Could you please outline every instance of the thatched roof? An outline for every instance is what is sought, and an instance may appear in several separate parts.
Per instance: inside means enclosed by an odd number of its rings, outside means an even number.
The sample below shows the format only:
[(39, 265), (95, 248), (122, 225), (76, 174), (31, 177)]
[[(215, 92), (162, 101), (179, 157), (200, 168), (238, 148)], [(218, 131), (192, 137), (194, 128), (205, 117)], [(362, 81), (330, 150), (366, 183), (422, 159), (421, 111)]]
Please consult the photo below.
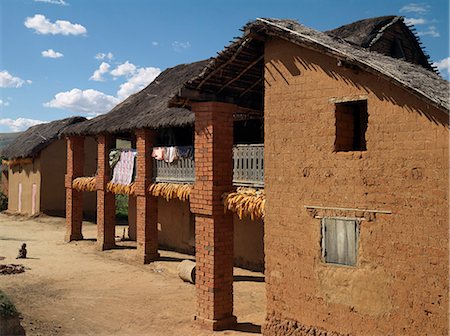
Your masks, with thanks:
[[(421, 45), (420, 38), (414, 33), (415, 29), (411, 26), (406, 25), (402, 16), (383, 16), (361, 20), (324, 32), (327, 34), (344, 40), (354, 45), (359, 46), (372, 51), (377, 51), (386, 55), (398, 58), (402, 58), (411, 63), (419, 64), (428, 69), (435, 71), (424, 49)], [(396, 42), (402, 50), (396, 53)]]
[(116, 106), (108, 113), (101, 115), (72, 127), (64, 132), (65, 135), (93, 135), (103, 133), (125, 133), (137, 128), (149, 128), (174, 127), (190, 125), (194, 123), (194, 114), (189, 110), (182, 107), (168, 107), (168, 103), (171, 97), (178, 92), (185, 82), (198, 75), (207, 63), (207, 61), (200, 61), (194, 63), (177, 65), (162, 72), (155, 80), (142, 90), (132, 95)]
[(79, 123), (87, 119), (83, 117), (71, 117), (68, 118), (47, 123), (36, 125), (29, 128), (18, 136), (15, 140), (2, 150), (1, 154), (10, 159), (14, 159), (30, 157), (36, 157), (41, 151), (59, 138), (61, 134), (68, 126)]
[[(199, 100), (213, 96), (219, 100), (234, 100), (235, 104), (240, 104), (245, 96), (251, 95), (253, 100), (262, 100), (262, 91), (261, 85), (263, 78), (263, 63), (258, 61), (263, 54), (262, 39), (273, 37), (281, 38), (295, 44), (336, 58), (344, 65), (358, 68), (384, 78), (435, 106), (448, 112), (450, 106), (448, 98), (449, 83), (438, 75), (420, 66), (374, 52), (369, 51), (351, 44), (343, 40), (304, 26), (293, 20), (267, 19), (258, 19), (247, 24), (244, 28), (244, 35), (235, 41), (208, 64), (199, 76), (190, 80), (185, 84), (184, 91), (180, 90), (179, 95), (171, 101), (172, 106), (179, 104), (187, 104), (187, 100)], [(260, 79), (253, 82), (261, 87), (254, 91), (251, 83), (242, 79), (242, 72), (260, 73)], [(224, 89), (223, 82), (232, 78), (234, 73), (235, 81)], [(244, 49), (247, 53), (244, 57), (240, 57)]]
[(400, 16), (383, 16), (381, 17), (369, 18), (350, 23), (329, 31), (325, 31), (326, 34), (342, 38), (348, 42), (362, 47), (367, 49), (383, 32), (385, 27), (391, 25), (401, 19), (403, 18)]

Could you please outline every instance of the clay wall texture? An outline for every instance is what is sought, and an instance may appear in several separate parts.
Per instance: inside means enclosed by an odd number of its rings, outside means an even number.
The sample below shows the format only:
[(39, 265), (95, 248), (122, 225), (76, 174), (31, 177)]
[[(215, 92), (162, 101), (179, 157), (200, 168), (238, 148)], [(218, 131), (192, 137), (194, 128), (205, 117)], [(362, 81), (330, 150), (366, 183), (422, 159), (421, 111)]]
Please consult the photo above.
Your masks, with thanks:
[[(267, 305), (267, 318), (264, 330), (265, 335), (284, 335), (289, 332), (299, 335), (315, 332), (361, 335), (448, 335), (448, 185), (448, 116), (415, 96), (377, 76), (337, 66), (337, 60), (278, 39), (266, 42), (265, 59), (265, 188), (267, 197), (265, 225), (265, 248)], [(321, 222), (305, 209), (305, 205), (387, 210), (393, 214), (378, 214), (375, 219), (364, 221), (360, 224), (357, 267), (324, 264), (321, 253)], [(335, 101), (352, 99), (367, 99), (368, 122), (365, 151), (335, 152)], [(355, 217), (357, 213), (328, 211), (327, 216)]]
[[(66, 139), (61, 139), (54, 142), (40, 152), (38, 157), (34, 159), (33, 163), (10, 168), (9, 173), (9, 201), (8, 210), (18, 212), (18, 185), (22, 182), (22, 214), (28, 215), (32, 215), (32, 186), (35, 182), (37, 186), (36, 203), (36, 212), (42, 212), (54, 215), (64, 215), (66, 207), (65, 201), (66, 193), (64, 184), (66, 171)], [(96, 156), (96, 141), (92, 138), (86, 138), (85, 143), (85, 151), (86, 155), (85, 166), (85, 170), (90, 176), (95, 174), (96, 161), (91, 156)], [(93, 215), (96, 211), (96, 202), (95, 193), (84, 193), (84, 212)]]
[[(189, 209), (189, 202), (184, 202), (177, 200), (173, 200), (167, 201), (159, 197), (158, 202), (158, 238), (160, 246), (170, 249), (181, 252), (193, 254), (195, 251), (195, 227), (194, 218)], [(264, 262), (264, 250), (263, 245), (264, 225), (262, 220), (255, 220), (245, 217), (241, 220), (236, 216), (234, 216), (234, 250), (235, 266), (257, 271), (262, 271)]]
[(8, 191), (8, 211), (13, 212), (19, 212), (19, 184), (22, 183), (21, 209), (20, 214), (31, 215), (32, 213), (32, 187), (35, 183), (37, 187), (35, 202), (36, 200), (36, 211), (39, 212), (40, 206), (40, 199), (41, 193), (39, 188), (41, 180), (41, 171), (40, 173), (41, 162), (39, 158), (36, 158), (32, 163), (14, 166), (9, 168)]

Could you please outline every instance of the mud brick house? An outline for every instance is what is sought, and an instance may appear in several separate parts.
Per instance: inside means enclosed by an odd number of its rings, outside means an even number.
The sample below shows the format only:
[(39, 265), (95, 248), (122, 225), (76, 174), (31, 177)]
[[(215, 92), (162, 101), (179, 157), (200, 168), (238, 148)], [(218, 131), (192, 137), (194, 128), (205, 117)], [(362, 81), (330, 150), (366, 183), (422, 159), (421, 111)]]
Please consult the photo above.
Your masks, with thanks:
[(367, 20), (372, 24), (359, 39), (346, 33), (351, 29), (357, 35), (367, 25), (357, 23), (325, 33), (305, 27), (292, 20), (258, 19), (246, 25), (242, 36), (225, 49), (196, 77), (189, 80), (170, 101), (170, 106), (189, 108), (195, 113), (195, 183), (189, 199), (196, 223), (197, 292), (198, 299), (197, 320), (214, 330), (229, 327), (236, 321), (233, 315), (232, 265), (232, 218), (222, 210), (221, 194), (232, 186), (232, 141), (233, 115), (240, 113), (264, 114), (264, 186), (266, 197), (264, 225), (265, 270), (267, 298), (267, 315), (263, 330), (264, 335), (448, 335), (449, 224), (448, 219), (448, 152), (449, 84), (433, 71), (414, 36), (401, 18)]
[[(8, 166), (0, 162), (0, 190), (4, 195), (8, 195)], [(0, 134), (0, 158), (2, 158), (2, 149), (12, 142), (13, 142), (16, 137), (20, 135), (20, 131), (15, 133), (6, 133)]]
[[(64, 215), (65, 209), (65, 199), (64, 176), (66, 169), (66, 147), (65, 138), (60, 138), (61, 132), (69, 126), (87, 120), (81, 117), (73, 117), (34, 126), (22, 133), (3, 149), (1, 155), (7, 158), (3, 163), (7, 170), (8, 182), (8, 211), (26, 215), (33, 215), (41, 212), (54, 215)], [(81, 205), (87, 216), (95, 211), (95, 198), (91, 198)], [(95, 148), (95, 141), (91, 138), (86, 138), (86, 147), (91, 149)], [(87, 171), (95, 170), (95, 161), (93, 165), (85, 167)]]
[[(194, 146), (194, 113), (183, 107), (169, 107), (168, 103), (186, 81), (199, 75), (208, 62), (202, 61), (196, 63), (180, 65), (165, 70), (154, 81), (141, 91), (131, 96), (108, 113), (75, 125), (65, 131), (68, 141), (68, 168), (66, 177), (67, 199), (67, 240), (82, 239), (81, 218), (78, 212), (82, 192), (97, 194), (98, 209), (97, 216), (98, 234), (97, 241), (99, 250), (114, 248), (115, 206), (115, 194), (126, 193), (129, 197), (129, 237), (137, 242), (137, 254), (140, 261), (147, 262), (157, 259), (157, 250), (158, 246), (182, 252), (194, 253), (195, 249), (195, 226), (193, 209), (197, 206), (188, 195), (198, 179), (194, 174), (194, 166), (197, 167), (200, 154), (196, 153), (194, 158), (182, 158), (170, 163), (152, 158), (153, 147), (170, 146)], [(234, 138), (236, 163), (253, 162), (259, 158), (260, 164), (258, 168), (242, 167), (236, 169), (234, 185), (223, 192), (231, 192), (238, 186), (262, 186), (263, 181), (262, 168), (262, 127), (260, 115), (243, 118), (236, 114), (236, 134)], [(262, 270), (264, 261), (263, 246), (263, 226), (262, 219), (231, 215), (234, 228), (234, 256), (236, 265), (255, 270)], [(129, 188), (123, 188), (112, 182), (108, 156), (117, 139), (127, 140), (137, 152), (136, 161), (136, 178)], [(83, 149), (83, 139), (87, 136), (96, 136), (98, 144), (98, 162), (97, 175), (89, 174), (82, 169), (82, 161), (86, 162), (87, 149)], [(223, 203), (220, 212), (225, 212)], [(165, 193), (168, 189), (175, 192)]]

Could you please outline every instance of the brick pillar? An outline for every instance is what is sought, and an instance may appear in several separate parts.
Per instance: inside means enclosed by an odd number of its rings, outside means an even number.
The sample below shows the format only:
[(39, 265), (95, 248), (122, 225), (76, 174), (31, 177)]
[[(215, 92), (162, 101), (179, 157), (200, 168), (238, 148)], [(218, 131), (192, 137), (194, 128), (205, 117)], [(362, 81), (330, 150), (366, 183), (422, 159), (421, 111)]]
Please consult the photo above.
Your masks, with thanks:
[(236, 109), (235, 105), (217, 102), (193, 103), (192, 110), (195, 114), (195, 184), (190, 196), (190, 203), (191, 211), (195, 214), (196, 234), (196, 266), (197, 312), (195, 319), (208, 329), (217, 330), (229, 328), (236, 324), (236, 318), (233, 314), (233, 217), (229, 212), (225, 213), (221, 196), (232, 189), (233, 166), (232, 161), (233, 131), (233, 113)]
[(149, 263), (159, 258), (158, 247), (158, 232), (157, 228), (158, 212), (158, 200), (147, 192), (148, 185), (152, 183), (152, 174), (153, 172), (151, 152), (150, 151), (153, 146), (155, 135), (154, 131), (146, 129), (142, 129), (135, 132), (136, 138), (136, 147), (137, 151), (136, 166), (135, 190), (136, 196), (136, 229), (137, 251), (137, 258), (144, 263)]
[(65, 179), (66, 195), (66, 230), (65, 241), (68, 242), (75, 240), (79, 240), (83, 239), (82, 232), (83, 206), (83, 192), (72, 189), (72, 182), (74, 178), (83, 176), (84, 168), (84, 137), (78, 136), (67, 137), (67, 163)]
[(111, 148), (112, 140), (111, 135), (102, 134), (97, 137), (98, 146), (97, 173), (96, 183), (97, 195), (97, 249), (102, 251), (113, 248), (115, 245), (115, 194), (106, 191), (106, 186), (110, 179), (109, 154), (109, 149)]
[[(128, 225), (129, 223), (128, 233), (130, 240), (136, 241), (136, 196), (134, 195), (129, 195), (128, 208)], [(136, 137), (133, 133), (131, 136), (131, 148), (137, 149), (136, 148)]]
[(128, 235), (130, 240), (136, 241), (136, 196), (133, 195), (129, 195), (128, 202)]

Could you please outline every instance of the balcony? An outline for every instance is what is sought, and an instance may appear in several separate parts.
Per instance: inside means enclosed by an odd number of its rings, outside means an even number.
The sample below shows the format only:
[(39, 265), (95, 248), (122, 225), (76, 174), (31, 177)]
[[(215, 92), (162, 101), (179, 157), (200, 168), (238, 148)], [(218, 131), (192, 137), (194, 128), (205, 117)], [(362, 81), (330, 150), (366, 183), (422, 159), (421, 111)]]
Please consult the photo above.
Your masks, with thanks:
[[(253, 144), (251, 145), (235, 145), (233, 148), (233, 184), (237, 186), (264, 187), (264, 144)], [(195, 180), (195, 167), (193, 159), (186, 158), (182, 158), (169, 164), (163, 161), (157, 160), (154, 161), (154, 170), (155, 182), (186, 183), (193, 183)]]

